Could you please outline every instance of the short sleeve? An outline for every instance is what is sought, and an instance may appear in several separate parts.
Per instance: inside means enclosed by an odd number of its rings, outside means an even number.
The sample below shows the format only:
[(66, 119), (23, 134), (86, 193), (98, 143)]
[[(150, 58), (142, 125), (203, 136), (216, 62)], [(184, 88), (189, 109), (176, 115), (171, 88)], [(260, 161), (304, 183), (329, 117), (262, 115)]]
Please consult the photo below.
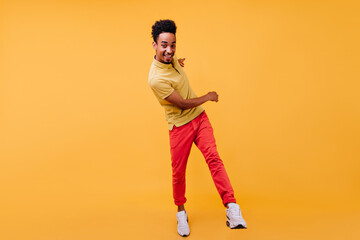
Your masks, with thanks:
[(152, 79), (150, 82), (150, 86), (151, 88), (160, 98), (164, 99), (168, 97), (174, 90), (174, 89), (168, 81), (160, 79)]

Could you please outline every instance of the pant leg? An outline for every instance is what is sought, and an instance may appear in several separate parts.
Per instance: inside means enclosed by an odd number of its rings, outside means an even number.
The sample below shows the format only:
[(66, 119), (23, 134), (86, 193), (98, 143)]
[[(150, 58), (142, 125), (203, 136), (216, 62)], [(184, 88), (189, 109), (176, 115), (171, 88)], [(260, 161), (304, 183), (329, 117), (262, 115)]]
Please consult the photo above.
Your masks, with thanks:
[(185, 179), (186, 167), (188, 159), (195, 135), (194, 130), (191, 124), (187, 124), (180, 127), (174, 126), (173, 130), (169, 131), (171, 159), (172, 159), (172, 173), (173, 195), (175, 205), (180, 206), (184, 204), (187, 200), (185, 196), (186, 183)]
[(202, 153), (207, 163), (216, 187), (222, 199), (224, 206), (230, 202), (236, 202), (233, 189), (222, 161), (219, 156), (216, 145), (215, 139), (213, 133), (213, 129), (207, 116), (204, 111), (197, 123), (198, 125), (197, 133), (195, 139), (195, 143)]

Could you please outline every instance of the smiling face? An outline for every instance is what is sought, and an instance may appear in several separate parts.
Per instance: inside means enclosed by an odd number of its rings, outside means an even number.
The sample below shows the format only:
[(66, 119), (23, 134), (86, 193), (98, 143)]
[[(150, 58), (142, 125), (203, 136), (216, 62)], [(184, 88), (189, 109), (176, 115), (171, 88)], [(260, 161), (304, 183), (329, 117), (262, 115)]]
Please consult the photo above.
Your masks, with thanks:
[(155, 48), (156, 54), (155, 59), (160, 62), (167, 64), (171, 63), (172, 60), (176, 50), (176, 38), (175, 34), (166, 32), (162, 32), (164, 33), (159, 34), (157, 41), (152, 43), (154, 50)]

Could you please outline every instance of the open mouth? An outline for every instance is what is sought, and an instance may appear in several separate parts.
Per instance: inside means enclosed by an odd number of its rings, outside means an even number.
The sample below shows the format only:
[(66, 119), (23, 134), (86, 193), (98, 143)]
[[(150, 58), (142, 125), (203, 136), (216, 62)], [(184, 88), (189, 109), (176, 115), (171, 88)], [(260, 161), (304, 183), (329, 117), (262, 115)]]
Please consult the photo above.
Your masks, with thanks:
[(171, 60), (173, 56), (172, 55), (168, 56), (164, 55), (165, 59), (165, 60), (170, 61)]

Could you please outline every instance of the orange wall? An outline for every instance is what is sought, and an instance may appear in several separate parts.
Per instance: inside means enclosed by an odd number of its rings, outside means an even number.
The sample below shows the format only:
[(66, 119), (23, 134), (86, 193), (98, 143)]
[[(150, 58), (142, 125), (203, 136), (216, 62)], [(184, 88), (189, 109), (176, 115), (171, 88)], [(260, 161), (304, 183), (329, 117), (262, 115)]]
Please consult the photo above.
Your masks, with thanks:
[[(201, 95), (213, 90), (219, 92), (220, 102), (204, 104), (214, 128), (219, 150), (239, 200), (247, 206), (273, 204), (313, 208), (358, 208), (360, 180), (360, 117), (359, 8), (354, 1), (175, 1), (16, 1), (0, 2), (0, 163), (1, 221), (5, 223), (37, 212), (41, 217), (66, 211), (83, 211), (106, 203), (106, 208), (140, 202), (136, 196), (148, 196), (152, 204), (171, 204), (171, 174), (167, 127), (163, 111), (148, 87), (147, 78), (154, 51), (151, 46), (151, 26), (157, 19), (172, 18), (178, 26), (177, 41), (177, 56), (186, 58), (185, 69), (195, 92)], [(192, 194), (212, 194), (221, 205), (202, 156), (194, 146), (188, 169), (188, 182), (189, 202)], [(166, 198), (157, 198), (155, 194), (163, 194)]]

